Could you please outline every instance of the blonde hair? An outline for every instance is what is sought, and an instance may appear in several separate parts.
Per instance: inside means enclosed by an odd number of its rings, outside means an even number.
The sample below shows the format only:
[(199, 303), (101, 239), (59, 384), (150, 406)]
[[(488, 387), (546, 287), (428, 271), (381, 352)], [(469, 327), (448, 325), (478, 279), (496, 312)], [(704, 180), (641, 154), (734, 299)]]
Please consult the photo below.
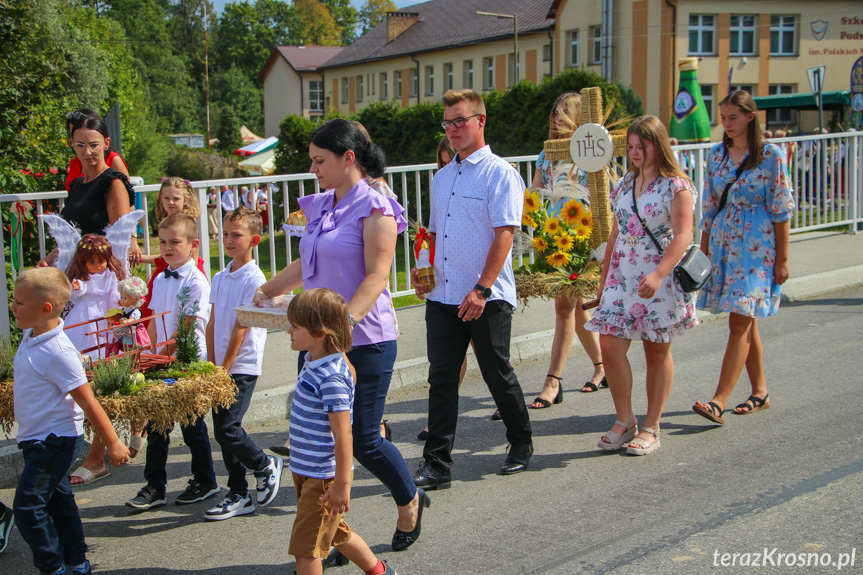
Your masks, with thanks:
[(224, 222), (234, 222), (244, 224), (252, 235), (261, 235), (263, 226), (262, 218), (258, 212), (244, 206), (242, 206), (234, 210), (227, 212), (224, 218)]
[(335, 291), (325, 288), (313, 288), (302, 292), (291, 300), (287, 312), (287, 318), (291, 325), (307, 329), (315, 338), (324, 335), (325, 348), (328, 354), (350, 351), (352, 344), (352, 336), (347, 303), (343, 297)]
[(196, 221), (189, 215), (181, 212), (168, 216), (160, 222), (158, 229), (170, 229), (181, 233), (190, 243), (199, 238), (198, 235)]
[(117, 290), (120, 294), (139, 300), (143, 298), (148, 294), (148, 290), (146, 282), (142, 279), (136, 276), (131, 276), (118, 282), (117, 286)]
[[(748, 156), (744, 164), (744, 170), (757, 167), (763, 160), (763, 136), (761, 126), (756, 116), (748, 122), (747, 133)], [(720, 107), (727, 105), (733, 105), (737, 107), (745, 114), (757, 113), (758, 109), (750, 93), (742, 90), (737, 90), (726, 96), (719, 104)], [(723, 133), (723, 158), (727, 156), (728, 152), (728, 148), (732, 145), (733, 141), (726, 133)]]
[[(581, 94), (574, 92), (569, 92), (563, 94), (557, 98), (552, 108), (549, 119), (549, 139), (566, 139), (571, 138), (574, 131), (580, 126), (581, 114)], [(567, 125), (567, 127), (561, 130), (555, 121), (555, 117), (557, 110), (562, 105), (564, 113), (562, 117)]]
[(65, 274), (56, 267), (44, 267), (42, 268), (34, 268), (23, 271), (16, 280), (15, 286), (28, 292), (43, 302), (49, 302), (52, 306), (52, 318), (59, 316), (71, 296), (71, 285)]
[[(648, 115), (637, 119), (630, 125), (627, 131), (627, 143), (630, 136), (634, 134), (644, 143), (650, 143), (654, 146), (656, 167), (660, 175), (664, 177), (679, 177), (690, 180), (676, 161), (670, 146), (668, 134), (664, 125), (656, 116)], [(628, 170), (638, 176), (640, 170), (630, 161)]]
[(162, 205), (162, 191), (167, 187), (172, 187), (180, 190), (183, 194), (183, 200), (184, 204), (181, 212), (188, 215), (197, 220), (200, 214), (200, 207), (194, 190), (189, 181), (177, 177), (163, 178), (155, 206), (155, 213), (156, 219), (160, 222), (169, 216)]
[(481, 96), (476, 92), (470, 89), (454, 90), (450, 89), (442, 96), (442, 102), (445, 107), (453, 106), (460, 102), (464, 101), (468, 103), (468, 107), (472, 113), (486, 114), (486, 110), (484, 102)]

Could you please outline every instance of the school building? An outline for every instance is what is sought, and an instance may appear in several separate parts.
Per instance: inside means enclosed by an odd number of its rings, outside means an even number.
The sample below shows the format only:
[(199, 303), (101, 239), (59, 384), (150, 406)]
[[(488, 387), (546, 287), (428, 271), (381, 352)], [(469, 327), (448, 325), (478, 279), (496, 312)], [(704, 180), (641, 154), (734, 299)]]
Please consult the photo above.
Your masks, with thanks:
[[(852, 65), (863, 56), (863, 4), (858, 0), (724, 0), (432, 0), (389, 14), (386, 21), (317, 67), (323, 83), (323, 106), (351, 113), (373, 102), (397, 102), (401, 107), (428, 100), (438, 100), (447, 89), (502, 90), (523, 79), (535, 82), (569, 68), (582, 67), (624, 85), (631, 85), (644, 102), (645, 111), (669, 123), (678, 81), (678, 61), (692, 56), (699, 59), (698, 77), (712, 124), (714, 141), (721, 135), (716, 104), (731, 89), (747, 89), (755, 96), (810, 94), (806, 68), (826, 65), (823, 92), (846, 92), (850, 89)], [(770, 127), (810, 131), (817, 125), (817, 112), (782, 108), (761, 113), (763, 123)], [(834, 95), (829, 101), (847, 105), (848, 94)], [(265, 77), (265, 110), (270, 91)]]

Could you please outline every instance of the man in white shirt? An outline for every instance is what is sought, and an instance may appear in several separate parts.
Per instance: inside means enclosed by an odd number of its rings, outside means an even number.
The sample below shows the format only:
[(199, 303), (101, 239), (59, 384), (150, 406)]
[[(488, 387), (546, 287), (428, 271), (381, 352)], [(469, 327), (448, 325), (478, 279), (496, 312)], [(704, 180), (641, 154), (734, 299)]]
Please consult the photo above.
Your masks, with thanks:
[(450, 91), (444, 95), (444, 127), (448, 138), (457, 151), (456, 158), (436, 174), (433, 181), (429, 227), (435, 247), (436, 286), (430, 289), (420, 284), (416, 270), (412, 270), (412, 282), (419, 297), (429, 294), (426, 309), (427, 343), (429, 363), (429, 434), (423, 453), (425, 464), (414, 477), (415, 484), (424, 488), (448, 487), (451, 480), (452, 452), (458, 412), (458, 375), (469, 343), (473, 339), (477, 361), (507, 430), (506, 436), (511, 446), (501, 471), (504, 476), (525, 471), (533, 452), (531, 427), (523, 393), (509, 360), (512, 314), (516, 305), (516, 292), (511, 260), (514, 229), (520, 226), (523, 206), (524, 182), (515, 169), (491, 151), (484, 141), (485, 108), (481, 97), (471, 90)]
[(224, 218), (228, 211), (232, 211), (236, 208), (236, 204), (234, 194), (232, 189), (227, 185), (223, 185), (221, 189), (221, 196), (222, 218)]

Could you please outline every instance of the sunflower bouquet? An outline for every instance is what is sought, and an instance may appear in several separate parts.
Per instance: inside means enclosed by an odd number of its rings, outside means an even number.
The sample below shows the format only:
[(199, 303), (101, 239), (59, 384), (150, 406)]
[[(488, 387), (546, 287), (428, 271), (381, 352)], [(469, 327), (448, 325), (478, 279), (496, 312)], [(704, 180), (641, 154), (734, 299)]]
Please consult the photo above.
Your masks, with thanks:
[(525, 302), (532, 297), (552, 298), (561, 295), (574, 299), (583, 298), (597, 291), (602, 264), (590, 260), (589, 240), (593, 227), (593, 217), (588, 207), (577, 198), (542, 199), (538, 190), (527, 189), (525, 193), (522, 225), (527, 231), (522, 231), (518, 245), (522, 246), (521, 253), (532, 253), (532, 263), (523, 266), (516, 270), (516, 285), (518, 297)]

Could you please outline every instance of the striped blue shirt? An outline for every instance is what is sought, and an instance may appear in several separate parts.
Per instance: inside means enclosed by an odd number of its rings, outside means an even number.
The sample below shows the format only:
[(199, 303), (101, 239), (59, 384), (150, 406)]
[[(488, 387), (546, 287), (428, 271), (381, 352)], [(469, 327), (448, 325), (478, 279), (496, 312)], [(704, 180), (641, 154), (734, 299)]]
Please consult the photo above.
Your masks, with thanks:
[(294, 393), (290, 418), (290, 447), (291, 453), (289, 468), (293, 473), (307, 477), (319, 479), (334, 478), (336, 470), (334, 440), (328, 414), (332, 412), (345, 411), (352, 412), (354, 397), (354, 382), (342, 354), (337, 353), (312, 361), (306, 354), (306, 361), (299, 375)]

